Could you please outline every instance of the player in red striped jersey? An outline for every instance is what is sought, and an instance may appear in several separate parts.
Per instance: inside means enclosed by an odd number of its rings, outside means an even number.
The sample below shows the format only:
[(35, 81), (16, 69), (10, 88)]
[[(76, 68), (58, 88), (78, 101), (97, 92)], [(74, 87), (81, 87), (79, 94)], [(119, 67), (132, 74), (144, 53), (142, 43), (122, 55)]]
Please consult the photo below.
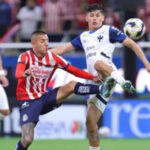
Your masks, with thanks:
[(19, 104), (20, 110), (20, 116), (21, 130), (22, 136), (16, 146), (16, 150), (26, 150), (32, 141), (34, 136), (34, 128), (39, 120), (39, 115), (44, 114), (51, 111), (55, 108), (60, 106), (64, 99), (68, 96), (73, 93), (80, 94), (95, 94), (93, 93), (99, 94), (101, 90), (101, 86), (97, 85), (87, 84), (83, 84), (78, 82), (72, 81), (65, 85), (54, 89), (50, 91), (47, 91), (47, 85), (56, 69), (59, 68), (63, 69), (79, 77), (88, 79), (96, 81), (101, 81), (101, 79), (95, 77), (91, 74), (73, 66), (66, 61), (61, 57), (56, 55), (52, 52), (48, 51), (48, 37), (46, 33), (42, 31), (35, 31), (31, 37), (31, 42), (34, 50), (29, 50), (23, 53), (19, 56), (15, 74), (16, 78), (18, 79), (16, 93)]

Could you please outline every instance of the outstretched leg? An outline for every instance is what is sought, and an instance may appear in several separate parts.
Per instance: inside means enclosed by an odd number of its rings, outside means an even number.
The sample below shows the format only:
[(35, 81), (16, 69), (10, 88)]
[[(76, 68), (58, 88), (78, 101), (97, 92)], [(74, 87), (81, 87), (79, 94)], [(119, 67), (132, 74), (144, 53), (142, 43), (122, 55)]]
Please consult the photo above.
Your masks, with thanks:
[(74, 93), (77, 94), (81, 95), (90, 94), (97, 94), (101, 92), (101, 85), (85, 84), (74, 81), (70, 81), (69, 83), (59, 88), (58, 93), (57, 91), (57, 95), (56, 97), (57, 103), (60, 103), (66, 98), (70, 95)]

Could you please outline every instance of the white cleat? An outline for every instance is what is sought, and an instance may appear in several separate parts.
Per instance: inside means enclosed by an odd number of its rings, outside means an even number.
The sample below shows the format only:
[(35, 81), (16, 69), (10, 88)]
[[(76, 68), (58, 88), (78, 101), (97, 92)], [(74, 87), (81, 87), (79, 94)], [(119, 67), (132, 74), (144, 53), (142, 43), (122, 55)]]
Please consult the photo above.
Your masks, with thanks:
[(108, 76), (105, 80), (102, 87), (102, 96), (105, 98), (111, 97), (110, 96), (112, 93), (113, 89), (115, 86), (117, 82), (114, 80), (115, 79), (110, 76)]
[(126, 79), (122, 86), (122, 88), (126, 91), (130, 93), (135, 93), (136, 90), (135, 89), (131, 82), (127, 80)]

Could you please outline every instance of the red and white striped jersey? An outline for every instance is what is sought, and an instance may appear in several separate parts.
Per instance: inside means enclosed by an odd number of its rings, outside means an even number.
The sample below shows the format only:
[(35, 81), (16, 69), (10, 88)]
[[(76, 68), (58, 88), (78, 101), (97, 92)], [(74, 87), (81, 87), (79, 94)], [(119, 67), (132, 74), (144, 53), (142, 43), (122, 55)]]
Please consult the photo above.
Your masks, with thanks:
[(28, 50), (20, 55), (18, 59), (18, 63), (24, 63), (26, 67), (25, 70), (28, 69), (30, 69), (32, 73), (31, 75), (25, 78), (24, 77), (20, 78), (18, 78), (16, 93), (17, 98), (18, 100), (29, 99), (34, 99), (39, 97), (44, 93), (47, 91), (47, 86), (53, 74), (57, 68), (65, 68), (68, 66), (68, 62), (67, 62), (61, 57), (54, 54), (53, 52), (47, 51), (43, 57), (39, 57), (32, 51), (34, 50)]

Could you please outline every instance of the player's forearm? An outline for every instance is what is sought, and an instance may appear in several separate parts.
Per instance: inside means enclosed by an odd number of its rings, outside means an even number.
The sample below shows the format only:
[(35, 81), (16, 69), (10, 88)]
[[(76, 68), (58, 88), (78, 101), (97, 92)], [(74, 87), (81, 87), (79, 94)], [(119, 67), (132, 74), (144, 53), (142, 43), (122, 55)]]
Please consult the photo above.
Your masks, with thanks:
[(149, 63), (146, 58), (142, 50), (135, 42), (130, 39), (127, 38), (124, 43), (124, 45), (130, 48), (132, 49), (130, 50), (133, 50), (136, 55), (140, 58), (144, 65), (146, 67)]
[(149, 63), (144, 54), (140, 47), (137, 45), (135, 47), (134, 45), (132, 49), (141, 60), (146, 68), (147, 64), (149, 64)]
[(74, 48), (70, 42), (67, 43), (61, 46), (55, 47), (50, 49), (50, 51), (54, 52), (56, 55), (61, 55), (72, 51)]
[(20, 78), (24, 77), (25, 64), (21, 63), (18, 63), (16, 67), (15, 76), (16, 78)]
[(70, 63), (66, 69), (66, 71), (76, 76), (81, 78), (93, 80), (94, 76), (91, 74), (83, 70), (71, 65)]

